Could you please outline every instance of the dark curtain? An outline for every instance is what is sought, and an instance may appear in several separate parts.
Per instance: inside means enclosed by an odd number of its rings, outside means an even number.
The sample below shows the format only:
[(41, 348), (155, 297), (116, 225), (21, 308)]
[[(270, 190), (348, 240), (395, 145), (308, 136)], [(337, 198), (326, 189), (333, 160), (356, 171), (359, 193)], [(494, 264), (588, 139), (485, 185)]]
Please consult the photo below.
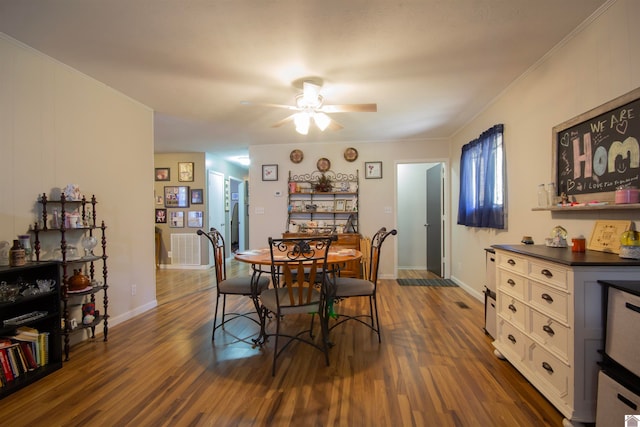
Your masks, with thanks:
[(503, 124), (498, 124), (481, 134), (479, 138), (470, 142), (462, 147), (460, 177), (460, 192), (458, 216), (458, 224), (468, 226), (501, 229), (505, 229), (504, 200), (504, 177)]

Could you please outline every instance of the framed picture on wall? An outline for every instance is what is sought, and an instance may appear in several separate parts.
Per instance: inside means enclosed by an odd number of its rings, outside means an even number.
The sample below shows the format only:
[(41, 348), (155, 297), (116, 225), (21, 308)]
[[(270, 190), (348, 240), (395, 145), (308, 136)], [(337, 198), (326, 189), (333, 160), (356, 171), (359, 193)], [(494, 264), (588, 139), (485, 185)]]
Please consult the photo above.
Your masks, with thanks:
[(170, 170), (171, 169), (162, 167), (163, 168), (155, 168), (155, 181), (170, 181)]
[(189, 186), (164, 186), (164, 195), (165, 207), (169, 208), (174, 207), (189, 207)]
[(191, 204), (203, 204), (203, 189), (192, 189), (191, 192)]
[(194, 181), (194, 162), (178, 162), (178, 171), (179, 173), (178, 177), (178, 181), (185, 182), (190, 182)]
[(169, 227), (174, 228), (183, 228), (184, 226), (184, 212), (182, 211), (171, 211), (170, 214), (169, 223)]
[(188, 227), (193, 228), (201, 228), (203, 225), (203, 211), (189, 211), (188, 214), (187, 223)]
[(262, 165), (262, 181), (277, 181), (278, 179), (278, 165)]
[(382, 161), (376, 161), (374, 162), (365, 162), (365, 179), (382, 179)]
[(167, 218), (166, 213), (167, 213), (166, 209), (162, 208), (158, 208), (160, 209), (155, 209), (155, 223), (159, 224), (163, 224), (167, 223)]

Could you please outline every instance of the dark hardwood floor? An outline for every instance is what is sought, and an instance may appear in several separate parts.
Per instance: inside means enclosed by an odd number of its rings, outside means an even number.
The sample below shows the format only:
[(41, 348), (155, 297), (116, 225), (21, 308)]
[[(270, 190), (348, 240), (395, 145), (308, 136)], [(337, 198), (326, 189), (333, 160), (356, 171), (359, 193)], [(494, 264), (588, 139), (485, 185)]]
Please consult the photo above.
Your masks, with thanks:
[[(210, 271), (180, 271), (164, 270), (157, 273), (159, 307), (111, 328), (107, 344), (99, 339), (72, 347), (71, 360), (59, 371), (0, 401), (0, 425), (20, 426), (398, 426), (561, 426), (562, 416), (508, 363), (493, 356), (491, 338), (483, 333), (483, 305), (458, 287), (399, 286), (395, 280), (379, 281), (379, 304), (382, 327), (382, 344), (370, 330), (353, 322), (332, 330), (331, 366), (326, 367), (321, 353), (306, 345), (293, 344), (279, 360), (275, 378), (271, 376), (272, 345), (268, 342), (263, 349), (251, 347), (250, 340), (257, 332), (257, 326), (242, 319), (217, 332), (215, 343), (211, 341), (212, 314), (215, 294)], [(250, 308), (248, 299), (231, 297), (228, 308)], [(359, 301), (341, 302), (342, 311), (364, 307)], [(244, 266), (232, 265), (230, 271), (244, 273)], [(308, 318), (285, 320), (290, 325)], [(401, 272), (405, 275), (420, 275), (416, 272)]]

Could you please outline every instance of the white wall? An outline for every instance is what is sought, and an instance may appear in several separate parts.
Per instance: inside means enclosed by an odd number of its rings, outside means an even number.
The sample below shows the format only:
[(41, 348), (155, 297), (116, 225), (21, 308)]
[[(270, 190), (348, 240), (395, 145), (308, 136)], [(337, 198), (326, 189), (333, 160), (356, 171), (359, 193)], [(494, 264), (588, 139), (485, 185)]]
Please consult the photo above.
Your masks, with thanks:
[[(596, 219), (624, 219), (637, 220), (639, 212), (591, 212), (569, 213), (531, 212), (536, 203), (536, 184), (552, 182), (551, 133), (553, 127), (640, 86), (640, 27), (636, 24), (640, 13), (640, 2), (633, 0), (619, 0), (561, 44), (519, 79), (477, 117), (453, 137), (451, 146), (452, 172), (452, 277), (480, 293), (484, 284), (485, 257), (484, 248), (499, 243), (519, 243), (523, 235), (532, 235), (536, 244), (543, 244), (554, 225), (561, 225), (567, 229), (570, 236), (583, 235), (589, 238)], [(483, 131), (497, 123), (504, 123), (507, 179), (508, 230), (502, 232), (455, 226), (458, 206), (459, 182), (459, 160), (462, 145), (477, 137)]]
[[(336, 172), (353, 173), (358, 170), (360, 175), (359, 196), (359, 230), (362, 235), (372, 236), (380, 227), (385, 226), (389, 229), (397, 227), (396, 207), (396, 163), (412, 163), (421, 159), (434, 159), (447, 160), (449, 151), (448, 143), (439, 141), (400, 141), (393, 143), (383, 143), (379, 142), (332, 144), (311, 142), (304, 144), (290, 144), (250, 147), (251, 164), (249, 174), (249, 183), (250, 247), (265, 247), (269, 236), (280, 236), (285, 229), (287, 217), (287, 181), (289, 170), (296, 174), (316, 171), (316, 164), (318, 159), (325, 157), (331, 161), (331, 169)], [(391, 238), (385, 242), (380, 271), (380, 278), (394, 278), (397, 260), (397, 239)], [(368, 161), (383, 161), (383, 179), (364, 179), (364, 163)], [(279, 164), (279, 180), (275, 182), (261, 181), (261, 168), (262, 164)], [(360, 154), (355, 162), (347, 162), (342, 155), (347, 147), (355, 147)], [(293, 149), (301, 149), (305, 156), (301, 163), (293, 164), (288, 157)], [(280, 191), (283, 195), (276, 198), (275, 191)], [(398, 229), (399, 235), (404, 230)]]
[[(153, 112), (148, 108), (118, 93), (112, 89), (0, 33), (0, 216), (0, 240), (11, 240), (27, 231), (36, 219), (35, 209), (38, 196), (70, 183), (78, 184), (82, 192), (89, 197), (94, 193), (98, 201), (96, 210), (99, 220), (105, 220), (107, 241), (110, 325), (114, 325), (156, 304), (155, 289), (153, 200)], [(136, 296), (131, 296), (131, 287), (134, 283), (137, 289)]]

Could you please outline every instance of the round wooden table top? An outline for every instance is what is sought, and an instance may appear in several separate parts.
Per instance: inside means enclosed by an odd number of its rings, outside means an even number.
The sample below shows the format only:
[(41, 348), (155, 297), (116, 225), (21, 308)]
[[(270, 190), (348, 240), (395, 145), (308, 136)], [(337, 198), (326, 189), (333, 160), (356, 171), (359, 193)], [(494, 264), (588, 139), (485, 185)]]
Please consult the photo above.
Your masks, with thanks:
[[(251, 264), (262, 265), (271, 265), (271, 256), (268, 248), (264, 248), (260, 249), (253, 249), (236, 252), (233, 257), (239, 261)], [(349, 248), (342, 248), (338, 246), (330, 247), (327, 262), (330, 265), (343, 263), (351, 261), (358, 260), (362, 257), (362, 253), (357, 250)]]

